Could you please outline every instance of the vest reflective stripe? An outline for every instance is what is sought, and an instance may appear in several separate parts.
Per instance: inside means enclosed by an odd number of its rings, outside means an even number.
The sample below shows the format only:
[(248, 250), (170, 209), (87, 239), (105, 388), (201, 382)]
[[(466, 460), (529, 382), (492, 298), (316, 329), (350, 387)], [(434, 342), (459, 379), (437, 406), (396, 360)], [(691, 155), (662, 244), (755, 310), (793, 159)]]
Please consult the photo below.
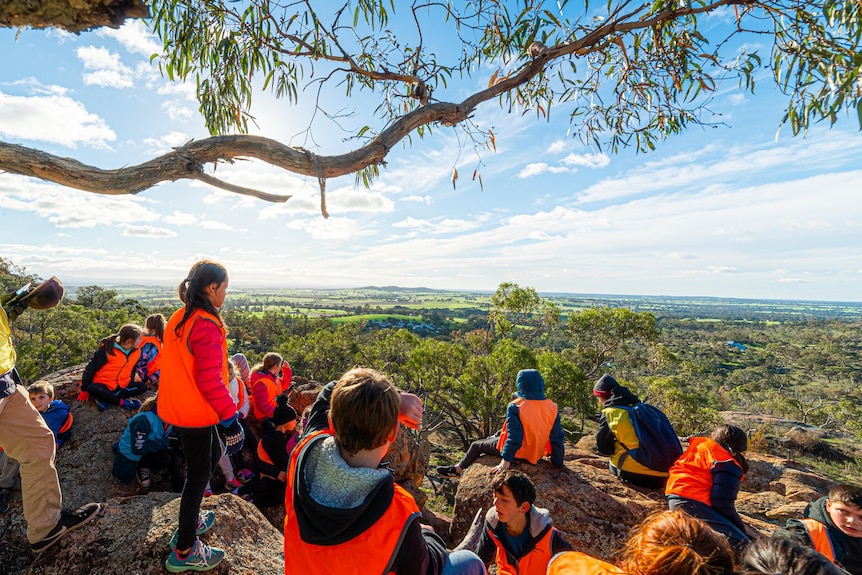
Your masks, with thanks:
[(286, 575), (385, 575), (389, 573), (408, 526), (421, 515), (412, 496), (396, 483), (393, 499), (388, 509), (369, 529), (350, 540), (337, 545), (326, 546), (306, 543), (301, 538), (298, 525), (293, 510), (293, 502), (297, 485), (297, 470), (313, 443), (330, 435), (329, 431), (318, 431), (302, 439), (294, 451), (289, 463), (285, 501), (284, 545), (285, 571)]
[[(512, 403), (518, 406), (520, 419), (523, 431), (523, 438), (521, 446), (515, 454), (515, 458), (522, 459), (534, 464), (544, 455), (550, 452), (549, 436), (557, 416), (558, 410), (557, 406), (552, 400), (530, 400), (522, 398), (516, 398)], [(502, 452), (508, 437), (507, 425), (505, 422), (496, 448)]]
[(716, 463), (729, 461), (740, 466), (727, 450), (711, 439), (703, 437), (692, 437), (689, 447), (670, 469), (668, 482), (665, 491), (666, 495), (674, 495), (698, 501), (711, 506), (712, 474), (712, 468)]
[(835, 553), (827, 528), (824, 524), (809, 518), (805, 518), (798, 520), (804, 525), (812, 543), (814, 549), (826, 557), (835, 564)]
[(256, 380), (253, 374), (252, 379), (252, 391), (251, 400), (254, 417), (259, 421), (262, 421), (268, 417), (265, 413), (259, 410), (254, 398), (254, 388), (259, 384), (264, 385), (267, 392), (267, 399), (270, 404), (275, 405), (276, 397), (280, 392), (280, 386), (273, 374), (256, 372), (257, 377)]
[(611, 564), (577, 551), (569, 551), (555, 555), (552, 559), (548, 566), (547, 575), (625, 575), (625, 573), (617, 567)]
[(11, 336), (11, 330), (5, 310), (0, 305), (0, 374), (4, 374), (11, 370), (15, 365), (16, 355)]
[(115, 348), (111, 351), (107, 351), (108, 362), (97, 370), (93, 377), (93, 382), (104, 385), (111, 391), (127, 388), (132, 379), (133, 371), (137, 363), (140, 356), (140, 349), (133, 350), (127, 355)]
[(495, 562), (496, 562), (498, 575), (545, 575), (552, 554), (551, 545), (551, 539), (556, 529), (552, 528), (540, 539), (529, 553), (518, 560), (515, 565), (510, 564), (504, 546), (493, 531), (489, 528), (488, 533), (496, 548)]
[(146, 334), (142, 336), (142, 340), (141, 349), (145, 344), (149, 343), (153, 344), (157, 349), (157, 353), (149, 362), (147, 366), (147, 372), (146, 374), (148, 377), (160, 369), (161, 359), (162, 354), (161, 353), (163, 345), (161, 340), (157, 336)]
[(69, 431), (72, 427), (74, 419), (72, 414), (73, 413), (69, 412), (64, 422), (60, 428), (57, 433), (58, 435)]
[(228, 377), (226, 331), (218, 318), (202, 310), (195, 310), (183, 326), (178, 336), (175, 331), (175, 327), (182, 318), (185, 308), (181, 307), (171, 317), (166, 327), (163, 345), (158, 407), (160, 419), (168, 423), (183, 427), (207, 427), (220, 422), (219, 416), (202, 394), (195, 381), (194, 358), (188, 346), (188, 337), (196, 322), (201, 321), (212, 321), (220, 328), (222, 335), (222, 355), (224, 359), (222, 370), (222, 381), (228, 390)]
[(630, 456), (626, 449), (632, 450), (639, 447), (639, 440), (630, 419), (628, 410), (618, 407), (609, 407), (602, 410), (609, 427), (615, 438), (615, 452), (609, 457), (610, 463), (619, 469), (627, 472), (660, 477), (667, 477), (669, 473), (653, 470), (643, 465)]

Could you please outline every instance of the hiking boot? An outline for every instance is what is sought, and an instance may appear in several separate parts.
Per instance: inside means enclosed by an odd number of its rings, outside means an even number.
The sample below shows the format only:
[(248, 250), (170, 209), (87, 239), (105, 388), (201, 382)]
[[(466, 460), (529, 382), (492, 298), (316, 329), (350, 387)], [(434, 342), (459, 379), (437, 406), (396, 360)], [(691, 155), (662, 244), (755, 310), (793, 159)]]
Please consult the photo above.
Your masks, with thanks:
[(236, 475), (236, 479), (238, 479), (243, 484), (248, 482), (256, 476), (251, 470), (244, 468), (239, 471)]
[(39, 542), (30, 544), (32, 551), (37, 554), (44, 551), (53, 545), (58, 541), (66, 534), (91, 521), (98, 513), (101, 507), (99, 503), (89, 503), (73, 511), (65, 510), (61, 511), (61, 516), (56, 526), (50, 531), (48, 535)]
[[(210, 530), (214, 524), (215, 520), (215, 513), (211, 510), (199, 512), (196, 528), (196, 537), (204, 534)], [(175, 549), (178, 538), (178, 530), (175, 530), (170, 542), (170, 548)]]
[(198, 538), (195, 543), (191, 551), (187, 557), (183, 558), (178, 557), (175, 548), (169, 555), (165, 562), (165, 567), (169, 572), (176, 573), (187, 571), (207, 571), (216, 567), (224, 558), (225, 554), (224, 550), (217, 547), (211, 547), (202, 543)]
[(242, 484), (240, 481), (234, 478), (235, 479), (227, 480), (225, 483), (225, 488), (227, 491), (231, 491), (241, 486)]
[(459, 477), (460, 475), (455, 466), (437, 466), (436, 469), (437, 474), (442, 477)]
[(139, 467), (136, 472), (136, 477), (141, 486), (142, 487), (146, 488), (150, 487), (151, 483), (151, 469), (144, 467)]
[(8, 494), (9, 490), (6, 488), (0, 488), (0, 513), (4, 513), (9, 510), (8, 498)]
[(122, 408), (130, 411), (139, 409), (142, 404), (139, 400), (133, 399), (122, 399), (120, 405)]

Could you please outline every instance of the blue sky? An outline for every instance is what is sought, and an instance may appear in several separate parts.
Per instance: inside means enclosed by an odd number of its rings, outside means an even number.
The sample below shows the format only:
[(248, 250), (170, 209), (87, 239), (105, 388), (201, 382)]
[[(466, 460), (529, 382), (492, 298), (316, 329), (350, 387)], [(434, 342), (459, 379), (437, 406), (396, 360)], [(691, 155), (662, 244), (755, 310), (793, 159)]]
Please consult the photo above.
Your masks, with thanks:
[[(133, 197), (100, 196), (12, 175), (0, 174), (1, 255), (41, 276), (57, 275), (68, 284), (178, 283), (193, 262), (205, 256), (224, 262), (235, 286), (338, 287), (373, 285), (492, 290), (507, 280), (545, 292), (556, 292), (861, 301), (862, 295), (862, 164), (862, 142), (855, 117), (843, 116), (834, 128), (814, 127), (806, 138), (793, 138), (786, 127), (775, 137), (785, 100), (762, 79), (755, 96), (740, 93), (734, 82), (721, 86), (709, 107), (725, 125), (713, 128), (694, 127), (643, 155), (627, 149), (616, 155), (602, 154), (571, 139), (566, 107), (554, 108), (550, 121), (503, 110), (493, 101), (482, 105), (474, 120), (495, 132), (497, 150), (481, 152), (483, 188), (470, 179), (478, 158), (457, 130), (436, 127), (432, 136), (395, 149), (372, 189), (356, 188), (352, 176), (328, 181), (329, 220), (320, 216), (317, 183), (249, 160), (219, 166), (216, 175), (235, 184), (295, 196), (285, 204), (275, 205), (188, 182), (164, 184)], [(194, 98), (194, 86), (167, 82), (148, 61), (159, 45), (139, 20), (120, 28), (72, 35), (54, 31), (0, 30), (0, 140), (42, 149), (104, 168), (138, 164), (206, 132)], [(261, 94), (256, 101), (257, 133), (296, 145), (310, 145), (301, 137), (310, 111)], [(323, 155), (346, 151), (351, 145), (340, 132), (323, 130), (313, 133)], [(440, 96), (454, 102), (487, 82), (490, 70)], [(340, 107), (362, 109), (363, 100), (331, 100)], [(450, 179), (454, 166), (461, 175), (454, 190)]]

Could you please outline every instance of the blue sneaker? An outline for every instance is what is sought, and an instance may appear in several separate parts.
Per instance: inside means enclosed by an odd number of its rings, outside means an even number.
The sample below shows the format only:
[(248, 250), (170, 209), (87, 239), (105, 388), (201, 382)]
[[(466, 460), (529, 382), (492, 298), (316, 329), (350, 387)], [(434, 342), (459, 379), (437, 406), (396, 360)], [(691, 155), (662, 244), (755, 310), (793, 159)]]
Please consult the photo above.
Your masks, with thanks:
[[(211, 510), (201, 511), (199, 515), (196, 527), (196, 535), (199, 536), (204, 534), (210, 530), (214, 524), (215, 520), (215, 513)], [(175, 549), (178, 537), (178, 530), (175, 530), (170, 542), (171, 549)]]
[(100, 400), (96, 400), (96, 405), (99, 411), (103, 412), (109, 408), (110, 404)]
[(142, 404), (139, 400), (133, 399), (127, 399), (129, 398), (121, 400), (120, 406), (124, 409), (131, 411), (132, 410), (136, 410), (140, 408)]
[(223, 549), (215, 547), (211, 547), (202, 543), (199, 539), (196, 539), (194, 546), (188, 556), (182, 559), (177, 556), (176, 549), (172, 550), (165, 562), (165, 566), (168, 571), (174, 573), (178, 573), (186, 571), (207, 571), (213, 569), (224, 559), (225, 553)]

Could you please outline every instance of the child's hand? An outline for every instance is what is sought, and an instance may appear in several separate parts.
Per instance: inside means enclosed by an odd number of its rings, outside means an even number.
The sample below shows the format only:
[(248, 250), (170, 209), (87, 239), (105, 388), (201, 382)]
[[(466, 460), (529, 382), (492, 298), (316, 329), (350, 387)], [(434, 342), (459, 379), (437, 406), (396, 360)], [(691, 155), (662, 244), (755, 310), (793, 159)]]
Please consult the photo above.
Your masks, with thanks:
[(505, 460), (501, 460), (501, 462), (491, 470), (491, 473), (494, 474), (504, 471), (508, 470), (510, 467), (510, 462), (509, 462)]
[(287, 473), (284, 471), (280, 471), (278, 474), (278, 480), (284, 482), (286, 482), (287, 477)]
[(415, 430), (419, 430), (424, 411), (424, 407), (421, 399), (413, 394), (405, 392), (400, 392), (401, 400), (399, 414), (399, 421), (405, 426)]

